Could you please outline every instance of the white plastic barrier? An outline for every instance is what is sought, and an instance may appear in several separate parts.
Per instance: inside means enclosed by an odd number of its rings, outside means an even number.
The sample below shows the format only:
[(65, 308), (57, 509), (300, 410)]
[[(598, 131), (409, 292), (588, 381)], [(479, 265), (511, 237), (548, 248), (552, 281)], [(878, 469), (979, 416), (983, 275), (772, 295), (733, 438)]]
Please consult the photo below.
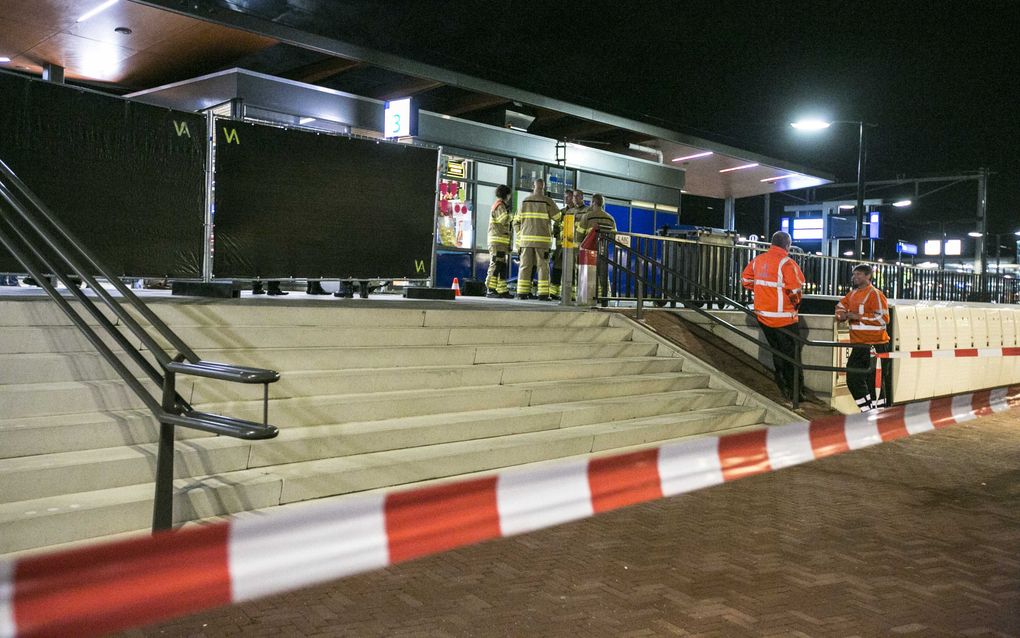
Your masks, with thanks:
[[(892, 304), (893, 352), (932, 351), (949, 355), (929, 358), (898, 358), (893, 360), (893, 394), (897, 403), (1001, 386), (1020, 381), (1020, 357), (997, 354), (995, 349), (1020, 346), (1020, 307), (989, 304), (967, 304), (911, 302), (896, 301)], [(975, 351), (964, 357), (954, 357), (947, 352), (961, 349)]]

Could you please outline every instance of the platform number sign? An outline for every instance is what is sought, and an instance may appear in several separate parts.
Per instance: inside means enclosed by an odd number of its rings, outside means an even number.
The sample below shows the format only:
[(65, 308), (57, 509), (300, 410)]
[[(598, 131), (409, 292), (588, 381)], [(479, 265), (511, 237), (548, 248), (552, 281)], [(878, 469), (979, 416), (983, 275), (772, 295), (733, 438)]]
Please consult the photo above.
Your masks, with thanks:
[(416, 134), (413, 110), (410, 97), (405, 99), (388, 101), (385, 106), (385, 124), (384, 137), (389, 138), (394, 138), (412, 136)]

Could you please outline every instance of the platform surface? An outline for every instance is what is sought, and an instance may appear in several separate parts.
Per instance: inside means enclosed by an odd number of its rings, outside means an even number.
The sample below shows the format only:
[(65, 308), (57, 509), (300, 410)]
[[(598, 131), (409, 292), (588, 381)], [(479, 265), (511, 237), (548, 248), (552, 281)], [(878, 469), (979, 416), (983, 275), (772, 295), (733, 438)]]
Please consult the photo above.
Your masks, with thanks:
[(887, 444), (526, 535), (470, 547), (286, 595), (213, 611), (125, 634), (137, 636), (678, 636), (696, 637), (789, 636), (1020, 636), (1020, 410)]

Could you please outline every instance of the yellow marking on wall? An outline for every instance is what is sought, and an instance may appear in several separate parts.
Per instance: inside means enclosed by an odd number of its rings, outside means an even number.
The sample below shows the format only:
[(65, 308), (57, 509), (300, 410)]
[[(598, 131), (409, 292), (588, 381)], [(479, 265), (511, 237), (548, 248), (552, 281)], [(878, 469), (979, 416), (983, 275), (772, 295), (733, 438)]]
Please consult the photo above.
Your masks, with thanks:
[(426, 272), (424, 260), (415, 260), (415, 269), (416, 273), (424, 273)]
[(174, 120), (174, 126), (178, 137), (185, 136), (191, 138), (190, 130), (186, 121), (179, 122)]
[(227, 144), (233, 143), (240, 144), (239, 137), (237, 133), (236, 129), (227, 129), (225, 126), (223, 129)]

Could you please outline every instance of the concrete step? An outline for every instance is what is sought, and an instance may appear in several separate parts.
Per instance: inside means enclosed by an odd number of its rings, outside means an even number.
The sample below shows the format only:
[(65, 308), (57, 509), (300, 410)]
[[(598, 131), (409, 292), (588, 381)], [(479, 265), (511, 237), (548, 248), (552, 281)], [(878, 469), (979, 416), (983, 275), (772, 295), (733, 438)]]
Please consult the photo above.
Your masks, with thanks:
[[(5, 419), (66, 414), (84, 414), (101, 411), (137, 409), (146, 406), (123, 381), (117, 380), (97, 381), (18, 384), (0, 386), (0, 404)], [(151, 389), (155, 397), (159, 398), (159, 389), (155, 384), (143, 379), (143, 385)]]
[[(683, 359), (676, 357), (633, 357), (628, 358), (496, 364), (307, 371), (289, 372), (268, 388), (271, 399), (338, 394), (354, 394), (419, 389), (452, 389), (469, 386), (510, 384), (543, 381), (581, 379), (682, 371)], [(184, 396), (194, 403), (216, 402), (247, 399), (258, 400), (262, 395), (262, 387), (232, 384), (201, 378), (186, 378), (181, 376), (178, 382)]]
[[(475, 345), (453, 346), (414, 346), (395, 348), (384, 347), (316, 348), (209, 349), (196, 351), (205, 360), (279, 370), (288, 375), (297, 370), (339, 370), (355, 368), (383, 368), (440, 365), (465, 365), (477, 363), (507, 363), (529, 361), (554, 361), (649, 356), (657, 354), (658, 346), (649, 342), (587, 343), (578, 343), (517, 346), (479, 346)], [(85, 351), (70, 353), (27, 353), (3, 355), (0, 367), (0, 385), (66, 381), (108, 380), (117, 378), (116, 374), (98, 353)]]
[[(9, 458), (150, 443), (158, 439), (158, 423), (147, 409), (117, 411), (113, 410), (83, 414), (45, 415), (47, 416), (0, 419), (0, 458)], [(177, 428), (177, 440), (210, 437), (214, 435), (184, 428)]]
[[(30, 353), (65, 353), (82, 352), (93, 353), (97, 351), (83, 335), (76, 326), (61, 326), (31, 327), (15, 326), (0, 329), (0, 355)], [(120, 351), (120, 347), (113, 339), (107, 336), (101, 330), (97, 330), (103, 342), (115, 351)], [(128, 342), (134, 346), (139, 344), (139, 340), (129, 335)]]
[[(293, 348), (351, 346), (387, 346), (391, 347), (433, 345), (571, 343), (575, 342), (598, 343), (629, 341), (632, 333), (631, 329), (598, 326), (581, 329), (566, 327), (444, 327), (404, 328), (297, 326), (218, 326), (208, 327), (183, 326), (174, 330), (191, 349), (220, 348)], [(163, 339), (157, 339), (161, 346), (169, 347)]]
[(318, 303), (297, 305), (278, 303), (276, 299), (268, 303), (253, 303), (245, 301), (176, 304), (172, 303), (157, 303), (149, 305), (163, 321), (172, 326), (289, 326), (410, 327), (495, 326), (506, 327), (588, 327), (608, 325), (608, 315), (581, 309), (531, 308), (525, 310), (510, 308), (498, 308), (474, 310), (465, 309), (363, 308), (338, 308)]
[[(663, 417), (659, 416), (620, 423), (605, 423), (442, 444), (240, 471), (175, 481), (175, 520), (184, 521), (268, 507), (286, 503), (360, 491), (588, 453), (615, 445), (638, 445), (654, 441), (659, 443), (700, 433), (746, 427), (760, 422), (764, 417), (764, 409), (741, 406), (726, 406)], [(5, 532), (0, 539), (0, 554), (144, 528), (151, 518), (152, 484), (136, 485), (0, 504), (0, 526)]]
[[(180, 477), (211, 475), (251, 468), (465, 440), (661, 415), (671, 416), (676, 413), (730, 405), (736, 401), (738, 393), (728, 390), (701, 389), (632, 397), (627, 400), (609, 399), (521, 408), (476, 411), (455, 415), (437, 415), (379, 422), (365, 422), (284, 429), (277, 438), (269, 441), (251, 442), (225, 437), (194, 438), (176, 443), (175, 476)], [(152, 443), (4, 459), (0, 460), (0, 502), (18, 501), (58, 495), (70, 491), (91, 491), (147, 482), (154, 476), (156, 452), (155, 429), (151, 428)]]
[[(548, 327), (375, 327), (281, 326), (184, 326), (174, 330), (191, 349), (294, 348), (350, 346), (429, 346), (485, 344), (588, 343), (610, 343), (630, 340), (631, 329), (600, 326), (578, 328), (558, 326)], [(95, 352), (94, 348), (75, 326), (58, 326), (40, 327), (9, 326), (0, 331), (0, 354)], [(115, 351), (121, 349), (113, 339), (100, 332), (103, 341)], [(124, 330), (128, 343), (141, 350), (141, 341)], [(155, 341), (166, 350), (170, 350), (168, 341), (154, 334)]]
[(411, 366), (452, 365), (538, 361), (552, 361), (597, 358), (648, 356), (655, 355), (659, 347), (653, 343), (625, 341), (614, 343), (556, 343), (513, 345), (457, 345), (390, 347), (385, 346), (296, 348), (223, 349), (204, 349), (196, 352), (205, 359), (274, 369), (283, 371), (328, 369), (332, 370), (375, 367), (382, 368)]
[[(270, 421), (283, 427), (291, 427), (418, 416), (423, 415), (473, 411), (482, 406), (489, 408), (505, 408), (626, 396), (708, 387), (708, 375), (675, 372), (563, 381), (521, 383), (498, 386), (474, 386), (437, 390), (405, 390), (364, 394), (332, 395), (271, 400), (269, 409)], [(205, 411), (254, 420), (262, 420), (261, 400), (221, 402), (195, 405)]]

